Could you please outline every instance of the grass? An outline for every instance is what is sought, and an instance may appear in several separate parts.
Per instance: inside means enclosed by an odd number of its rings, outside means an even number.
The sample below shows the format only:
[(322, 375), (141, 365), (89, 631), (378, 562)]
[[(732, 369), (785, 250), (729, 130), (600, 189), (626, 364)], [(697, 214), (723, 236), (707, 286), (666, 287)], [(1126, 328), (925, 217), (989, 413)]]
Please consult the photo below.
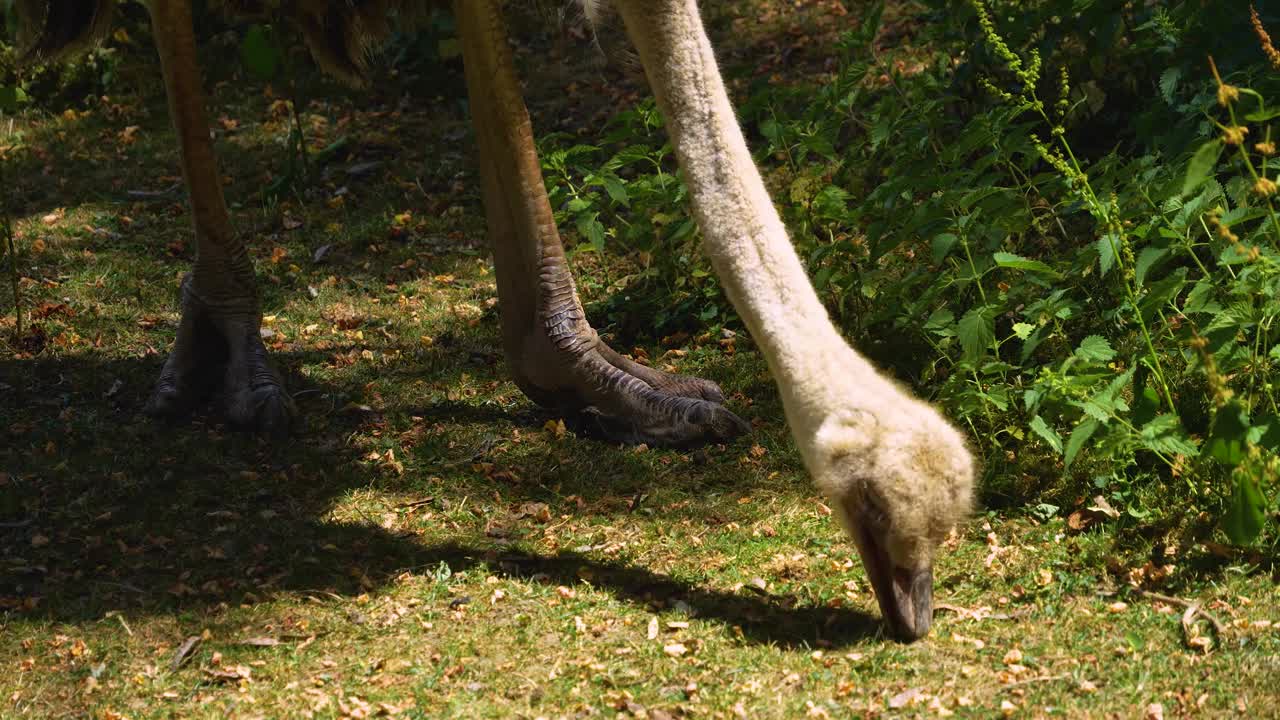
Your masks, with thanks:
[[(721, 383), (755, 433), (732, 445), (689, 452), (616, 447), (576, 436), (523, 398), (502, 369), (493, 284), (465, 119), (455, 94), (423, 102), (422, 78), (401, 77), (366, 94), (346, 94), (315, 80), (305, 118), (312, 148), (347, 139), (321, 181), (279, 203), (254, 198), (281, 165), (288, 118), (261, 88), (216, 84), (212, 108), (237, 227), (248, 233), (263, 282), (271, 345), (303, 412), (304, 425), (290, 443), (274, 446), (224, 428), (216, 416), (198, 415), (182, 425), (156, 424), (139, 413), (174, 332), (176, 284), (192, 253), (171, 135), (152, 66), (141, 60), (123, 70), (118, 93), (74, 114), (21, 116), (14, 127), (21, 150), (6, 160), (9, 207), (17, 207), (24, 314), (40, 327), (6, 346), (0, 372), (0, 716), (21, 718), (298, 717), (744, 717), (1149, 715), (1154, 702), (1170, 715), (1280, 714), (1280, 597), (1269, 562), (1086, 511), (1068, 518), (1022, 506), (978, 514), (945, 545), (937, 570), (938, 621), (929, 640), (908, 647), (886, 639), (863, 570), (802, 471), (763, 362), (743, 337), (726, 349), (712, 327), (673, 347), (657, 338), (613, 336), (619, 346)], [(608, 98), (541, 91), (535, 82), (535, 123), (583, 126)], [(574, 258), (580, 284), (590, 301), (604, 301), (623, 258), (583, 254)], [(727, 57), (746, 61), (770, 40), (716, 20)], [(1202, 617), (1180, 623), (1185, 607), (1138, 593), (1135, 585), (1201, 605), (1223, 625), (1220, 634)], [(769, 25), (781, 39), (826, 17), (816, 4)], [(14, 313), (6, 301), (2, 332), (12, 334)]]

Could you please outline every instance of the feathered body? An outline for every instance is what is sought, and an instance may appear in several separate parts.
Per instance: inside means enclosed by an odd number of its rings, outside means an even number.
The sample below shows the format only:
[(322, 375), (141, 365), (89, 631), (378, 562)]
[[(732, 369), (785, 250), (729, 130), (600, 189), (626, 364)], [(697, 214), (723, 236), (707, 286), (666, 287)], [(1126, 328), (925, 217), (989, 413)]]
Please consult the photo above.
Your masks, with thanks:
[[(300, 29), (315, 60), (325, 71), (350, 84), (364, 85), (371, 51), (395, 30), (411, 29), (432, 10), (446, 4), (445, 0), (213, 0), (231, 16), (286, 17)], [(57, 59), (92, 46), (110, 31), (116, 0), (18, 0), (16, 7), (19, 20), (19, 43), (24, 61), (46, 61)]]

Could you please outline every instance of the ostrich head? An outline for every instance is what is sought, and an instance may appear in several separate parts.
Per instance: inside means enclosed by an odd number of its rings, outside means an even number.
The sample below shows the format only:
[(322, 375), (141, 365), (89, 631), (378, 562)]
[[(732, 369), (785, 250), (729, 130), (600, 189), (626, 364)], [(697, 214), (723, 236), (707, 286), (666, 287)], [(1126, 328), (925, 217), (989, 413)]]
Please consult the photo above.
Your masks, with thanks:
[(968, 513), (972, 504), (974, 464), (959, 432), (929, 406), (898, 392), (892, 401), (871, 410), (831, 416), (819, 429), (807, 454), (816, 483), (831, 499), (862, 560), (884, 616), (894, 634), (907, 642), (927, 635), (932, 621), (933, 560), (937, 548), (956, 524)]

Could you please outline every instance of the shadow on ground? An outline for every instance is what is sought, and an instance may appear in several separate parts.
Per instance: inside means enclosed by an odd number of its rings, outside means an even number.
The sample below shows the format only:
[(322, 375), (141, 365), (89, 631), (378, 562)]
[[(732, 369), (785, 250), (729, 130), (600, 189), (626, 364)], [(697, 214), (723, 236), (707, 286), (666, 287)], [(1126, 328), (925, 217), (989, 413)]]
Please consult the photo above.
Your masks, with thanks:
[[(520, 549), (518, 539), (490, 536), (465, 525), (448, 534), (458, 539), (429, 545), (415, 533), (384, 529), (381, 517), (334, 517), (336, 500), (368, 489), (389, 494), (381, 509), (393, 514), (401, 497), (441, 510), (441, 520), (468, 497), (496, 493), (492, 481), (469, 470), (472, 461), (485, 459), (484, 434), (478, 444), (444, 448), (424, 464), (444, 477), (387, 477), (375, 463), (366, 462), (343, 440), (370, 418), (365, 414), (326, 413), (325, 405), (358, 389), (314, 384), (302, 410), (314, 419), (286, 445), (274, 447), (252, 436), (227, 431), (214, 418), (200, 413), (178, 427), (152, 421), (139, 413), (160, 358), (116, 361), (80, 357), (0, 363), (9, 448), (1, 453), (0, 522), (0, 611), (16, 616), (72, 623), (99, 621), (110, 610), (145, 616), (268, 599), (280, 595), (337, 594), (347, 596), (375, 590), (401, 574), (447, 565), (455, 572), (484, 563), (489, 572), (567, 586), (585, 577), (625, 601), (660, 606), (682, 601), (698, 616), (741, 628), (748, 641), (790, 646), (842, 645), (878, 632), (876, 619), (859, 611), (802, 605), (792, 598), (712, 590), (636, 566), (565, 551), (544, 555)], [(608, 471), (548, 468), (545, 477), (501, 487), (506, 504), (549, 498), (548, 486), (584, 497), (587, 508), (601, 508), (598, 498), (619, 491), (606, 478), (625, 478), (627, 484), (654, 482), (653, 471), (628, 450), (601, 444), (589, 454)], [(546, 417), (525, 402), (513, 409), (455, 401), (416, 403), (403, 400), (424, 423), (448, 422), (451, 435), (472, 425), (486, 434), (537, 429)], [(287, 366), (304, 361), (287, 355), (277, 359)]]
[[(612, 500), (659, 483), (695, 496), (717, 485), (745, 492), (766, 476), (724, 471), (733, 463), (671, 466), (604, 443), (503, 453), (505, 437), (538, 429), (551, 417), (520, 398), (495, 360), (496, 332), (490, 315), (488, 334), (425, 350), (404, 346), (405, 358), (390, 366), (348, 367), (320, 378), (302, 378), (299, 368), (323, 366), (336, 353), (361, 351), (359, 346), (272, 355), (297, 395), (304, 427), (280, 447), (231, 431), (206, 412), (179, 423), (155, 423), (140, 414), (169, 340), (167, 333), (137, 330), (169, 325), (175, 276), (190, 264), (189, 222), (176, 176), (176, 154), (153, 68), (139, 61), (123, 68), (128, 80), (116, 100), (90, 104), (89, 111), (34, 122), (24, 143), (39, 150), (12, 158), (6, 171), (20, 180), (9, 199), (18, 219), (55, 216), (32, 234), (49, 234), (49, 251), (27, 262), (28, 298), (56, 314), (38, 347), (14, 347), (34, 357), (0, 361), (0, 619), (4, 614), (67, 623), (97, 622), (109, 611), (158, 615), (292, 594), (356, 594), (376, 589), (403, 572), (448, 564), (454, 571), (484, 563), (493, 572), (567, 585), (586, 575), (624, 601), (659, 605), (682, 600), (699, 616), (739, 627), (750, 641), (791, 646), (850, 643), (879, 630), (874, 618), (856, 611), (800, 605), (794, 599), (715, 591), (638, 567), (568, 552), (537, 554), (518, 549), (518, 540), (488, 537), (474, 522), (450, 531), (448, 543), (429, 544), (416, 534), (387, 530), (381, 517), (337, 516), (342, 498), (374, 488), (387, 498), (353, 505), (394, 513), (402, 497), (428, 497), (443, 517), (476, 496), (503, 496), (500, 505), (578, 496), (590, 513), (630, 512)], [(469, 173), (470, 151), (457, 151), (464, 114), (456, 97), (434, 112), (427, 101), (400, 108), (413, 89), (405, 79), (358, 101), (359, 116), (345, 92), (333, 106), (319, 101), (310, 115), (338, 124), (354, 117), (349, 152), (334, 172), (375, 157), (386, 169), (351, 184), (350, 233), (333, 239), (317, 219), (303, 242), (279, 227), (284, 210), (245, 199), (282, 160), (272, 133), (259, 131), (268, 114), (256, 90), (214, 89), (213, 118), (228, 114), (239, 122), (214, 122), (224, 169), (234, 181), (228, 196), (252, 206), (236, 214), (270, 280), (264, 290), (268, 309), (283, 306), (332, 273), (343, 288), (380, 292), (402, 280), (452, 274), (475, 254), (475, 188), (459, 198), (455, 186)], [(541, 56), (569, 62), (539, 34), (518, 54), (539, 59), (532, 110), (546, 128), (581, 127), (609, 102), (607, 93), (548, 91), (569, 81), (618, 85), (618, 69), (585, 77), (571, 69), (553, 78)], [(441, 220), (430, 227), (454, 246), (427, 245), (421, 237), (371, 259), (364, 244), (385, 243), (387, 216), (410, 206), (441, 214), (454, 203), (470, 205), (469, 220)], [(752, 411), (780, 418), (773, 391), (757, 377), (758, 360), (728, 359), (712, 366), (711, 377), (763, 399)], [(392, 475), (367, 456), (393, 435), (414, 454), (404, 475)], [(470, 466), (521, 454), (523, 479), (504, 484)], [(307, 268), (295, 278), (262, 261), (276, 243)], [(364, 410), (368, 386), (390, 379), (405, 393)], [(485, 382), (490, 391), (450, 398), (439, 390)], [(315, 248), (328, 241), (336, 247), (323, 267), (306, 265)], [(90, 339), (93, 347), (52, 348), (58, 333)], [(694, 506), (691, 521), (713, 525), (725, 520)], [(399, 141), (385, 147), (374, 142), (384, 125)]]

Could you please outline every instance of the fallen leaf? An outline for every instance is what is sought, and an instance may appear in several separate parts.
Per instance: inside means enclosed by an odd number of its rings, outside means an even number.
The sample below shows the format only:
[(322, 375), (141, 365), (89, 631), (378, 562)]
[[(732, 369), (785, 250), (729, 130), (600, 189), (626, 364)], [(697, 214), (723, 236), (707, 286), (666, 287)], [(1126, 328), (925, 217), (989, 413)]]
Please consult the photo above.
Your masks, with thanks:
[(985, 643), (982, 639), (968, 637), (954, 632), (951, 637), (953, 641), (973, 645), (975, 649), (981, 650), (985, 647)]
[(544, 430), (552, 434), (557, 439), (561, 439), (565, 437), (567, 430), (563, 419), (556, 419), (552, 420), (549, 420), (544, 423)]
[(1067, 527), (1073, 531), (1081, 531), (1088, 527), (1092, 520), (1082, 511), (1078, 510), (1072, 512), (1067, 518)]
[(171, 671), (175, 671), (189, 660), (202, 641), (202, 636), (190, 636), (179, 645), (170, 663), (170, 667)]
[(1097, 495), (1092, 500), (1093, 504), (1087, 508), (1091, 512), (1100, 514), (1106, 518), (1115, 519), (1120, 518), (1120, 513), (1112, 507), (1106, 499), (1101, 495)]
[(236, 683), (242, 681), (248, 681), (251, 676), (251, 669), (243, 664), (214, 669), (205, 669), (204, 674), (210, 681), (221, 683)]
[(923, 692), (918, 688), (910, 688), (895, 695), (887, 702), (890, 709), (899, 709), (913, 705), (919, 702), (923, 699)]
[(282, 644), (278, 639), (270, 637), (253, 637), (241, 641), (237, 644), (256, 647), (272, 647)]
[(530, 518), (540, 523), (548, 523), (553, 519), (547, 503), (535, 502), (521, 504), (519, 515), (522, 517)]

